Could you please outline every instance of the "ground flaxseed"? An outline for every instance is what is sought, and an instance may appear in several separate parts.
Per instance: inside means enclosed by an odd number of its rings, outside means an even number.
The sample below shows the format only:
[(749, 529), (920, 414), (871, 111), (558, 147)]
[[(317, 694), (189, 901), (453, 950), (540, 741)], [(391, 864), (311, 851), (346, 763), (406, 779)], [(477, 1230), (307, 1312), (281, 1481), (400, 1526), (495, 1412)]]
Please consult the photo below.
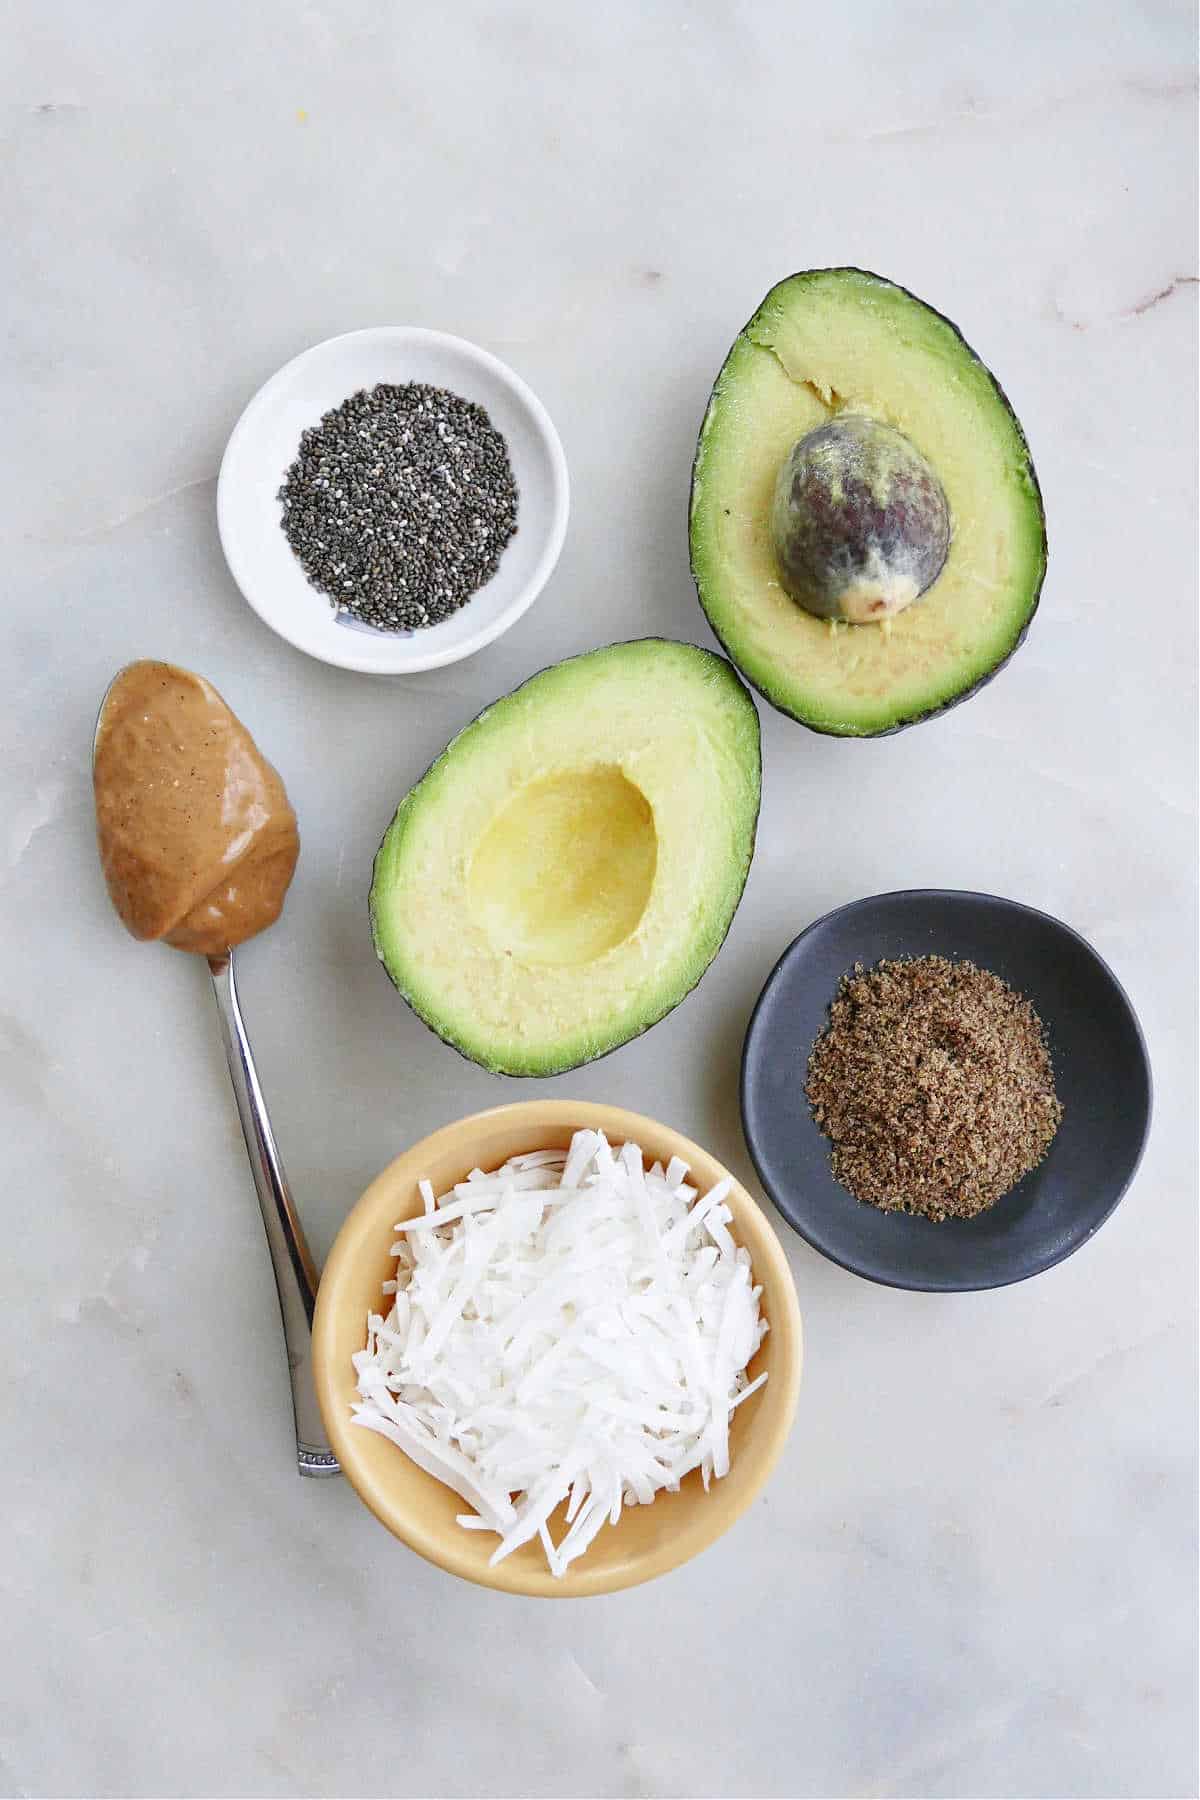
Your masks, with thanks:
[(518, 495), (504, 439), (482, 407), (447, 390), (420, 383), (382, 384), (353, 394), (302, 434), (298, 452), (279, 490), (283, 530), (310, 583), (327, 594), (336, 608), (379, 630), (404, 631), (431, 626), (451, 616), (495, 573), (502, 551), (516, 532)]
[(805, 1087), (816, 1122), (832, 1143), (832, 1173), (855, 1197), (885, 1210), (923, 1214), (932, 1220), (973, 1217), (993, 1204), (1044, 1157), (1062, 1117), (1042, 1022), (1030, 1004), (998, 977), (969, 963), (929, 956), (856, 968), (841, 980), (827, 1027), (812, 1048)]

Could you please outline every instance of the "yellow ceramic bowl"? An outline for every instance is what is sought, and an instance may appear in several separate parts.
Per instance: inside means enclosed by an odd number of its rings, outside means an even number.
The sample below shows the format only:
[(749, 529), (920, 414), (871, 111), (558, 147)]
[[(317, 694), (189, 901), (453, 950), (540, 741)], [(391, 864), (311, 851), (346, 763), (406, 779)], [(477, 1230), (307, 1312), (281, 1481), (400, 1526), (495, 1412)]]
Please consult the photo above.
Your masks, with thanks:
[[(609, 1592), (645, 1581), (681, 1564), (714, 1542), (749, 1507), (777, 1460), (795, 1413), (802, 1361), (801, 1321), (792, 1276), (781, 1246), (765, 1216), (735, 1179), (729, 1199), (735, 1236), (749, 1251), (770, 1330), (748, 1369), (752, 1376), (769, 1368), (770, 1379), (734, 1413), (730, 1426), (731, 1470), (705, 1494), (698, 1471), (686, 1477), (677, 1493), (660, 1493), (650, 1505), (626, 1509), (616, 1527), (606, 1525), (587, 1551), (559, 1580), (551, 1575), (536, 1540), (491, 1569), (488, 1561), (498, 1541), (491, 1533), (465, 1530), (455, 1521), (464, 1501), (409, 1460), (393, 1443), (352, 1422), (350, 1408), (356, 1394), (352, 1354), (364, 1347), (367, 1311), (383, 1311), (381, 1285), (393, 1272), (393, 1224), (422, 1209), (416, 1183), (427, 1176), (440, 1194), (477, 1167), (490, 1172), (521, 1151), (566, 1146), (577, 1128), (601, 1129), (615, 1147), (628, 1139), (640, 1144), (649, 1161), (683, 1157), (702, 1192), (729, 1173), (700, 1147), (656, 1121), (615, 1107), (562, 1100), (514, 1104), (474, 1115), (437, 1131), (400, 1156), (374, 1180), (345, 1221), (323, 1270), (313, 1328), (314, 1369), (317, 1392), (329, 1438), (348, 1480), (381, 1522), (419, 1554), (452, 1573), (508, 1593), (574, 1597)], [(557, 1542), (562, 1519), (550, 1522)]]

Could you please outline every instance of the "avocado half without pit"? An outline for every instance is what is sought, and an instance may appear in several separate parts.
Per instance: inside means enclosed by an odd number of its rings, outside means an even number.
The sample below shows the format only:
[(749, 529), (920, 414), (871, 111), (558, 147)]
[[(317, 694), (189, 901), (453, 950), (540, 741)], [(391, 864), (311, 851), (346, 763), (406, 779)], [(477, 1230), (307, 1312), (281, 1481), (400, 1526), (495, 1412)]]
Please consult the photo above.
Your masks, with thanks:
[(690, 513), (691, 565), (702, 607), (731, 659), (774, 706), (815, 730), (845, 736), (879, 735), (917, 722), (974, 693), (1022, 643), (1038, 601), (1047, 559), (1041, 494), (1023, 432), (999, 384), (949, 321), (900, 286), (855, 268), (794, 274), (773, 288), (735, 342), (717, 378), (700, 433), (693, 471)]
[(739, 902), (753, 853), (761, 780), (759, 726), (754, 701), (724, 658), (693, 646), (649, 638), (599, 649), (545, 669), (467, 724), (400, 804), (376, 858), (369, 906), (376, 950), (395, 986), (422, 1019), (453, 1047), (490, 1070), (511, 1075), (549, 1075), (566, 1071), (613, 1050), (664, 1017), (699, 980), (720, 947)]

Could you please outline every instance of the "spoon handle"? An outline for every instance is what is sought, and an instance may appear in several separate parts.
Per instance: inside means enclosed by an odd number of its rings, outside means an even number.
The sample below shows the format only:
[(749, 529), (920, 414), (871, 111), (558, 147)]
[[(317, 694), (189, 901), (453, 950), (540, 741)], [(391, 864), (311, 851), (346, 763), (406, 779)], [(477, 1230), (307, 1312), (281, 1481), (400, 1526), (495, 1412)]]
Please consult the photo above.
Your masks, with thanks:
[(262, 1214), (278, 1294), (291, 1380), (299, 1473), (305, 1477), (340, 1474), (339, 1463), (328, 1446), (315, 1395), (311, 1369), (311, 1329), (318, 1277), (291, 1195), (273, 1133), (238, 1001), (233, 955), (209, 959), (230, 1074)]

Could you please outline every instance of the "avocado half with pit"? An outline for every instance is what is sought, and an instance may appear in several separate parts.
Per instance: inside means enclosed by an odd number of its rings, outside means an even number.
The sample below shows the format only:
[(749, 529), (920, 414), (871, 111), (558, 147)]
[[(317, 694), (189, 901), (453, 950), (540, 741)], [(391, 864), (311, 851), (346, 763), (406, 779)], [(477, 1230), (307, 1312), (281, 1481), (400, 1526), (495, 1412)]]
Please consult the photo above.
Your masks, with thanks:
[(458, 734), (401, 803), (376, 858), (369, 906), (376, 950), (395, 986), (427, 1025), (466, 1056), (493, 1071), (515, 1076), (561, 1073), (611, 1051), (664, 1017), (698, 982), (726, 936), (751, 864), (760, 796), (760, 733), (754, 702), (726, 660), (694, 646), (649, 638), (599, 649), (547, 668), (490, 707)]
[(1046, 564), (1045, 520), (1039, 487), (1024, 434), (1000, 386), (952, 323), (903, 288), (865, 271), (843, 267), (795, 274), (775, 286), (735, 341), (717, 378), (699, 435), (689, 506), (691, 559), (698, 595), (716, 635), (744, 676), (777, 708), (815, 730), (845, 736), (879, 735), (917, 722), (972, 694), (1004, 664), (1023, 640), (1038, 602)]

